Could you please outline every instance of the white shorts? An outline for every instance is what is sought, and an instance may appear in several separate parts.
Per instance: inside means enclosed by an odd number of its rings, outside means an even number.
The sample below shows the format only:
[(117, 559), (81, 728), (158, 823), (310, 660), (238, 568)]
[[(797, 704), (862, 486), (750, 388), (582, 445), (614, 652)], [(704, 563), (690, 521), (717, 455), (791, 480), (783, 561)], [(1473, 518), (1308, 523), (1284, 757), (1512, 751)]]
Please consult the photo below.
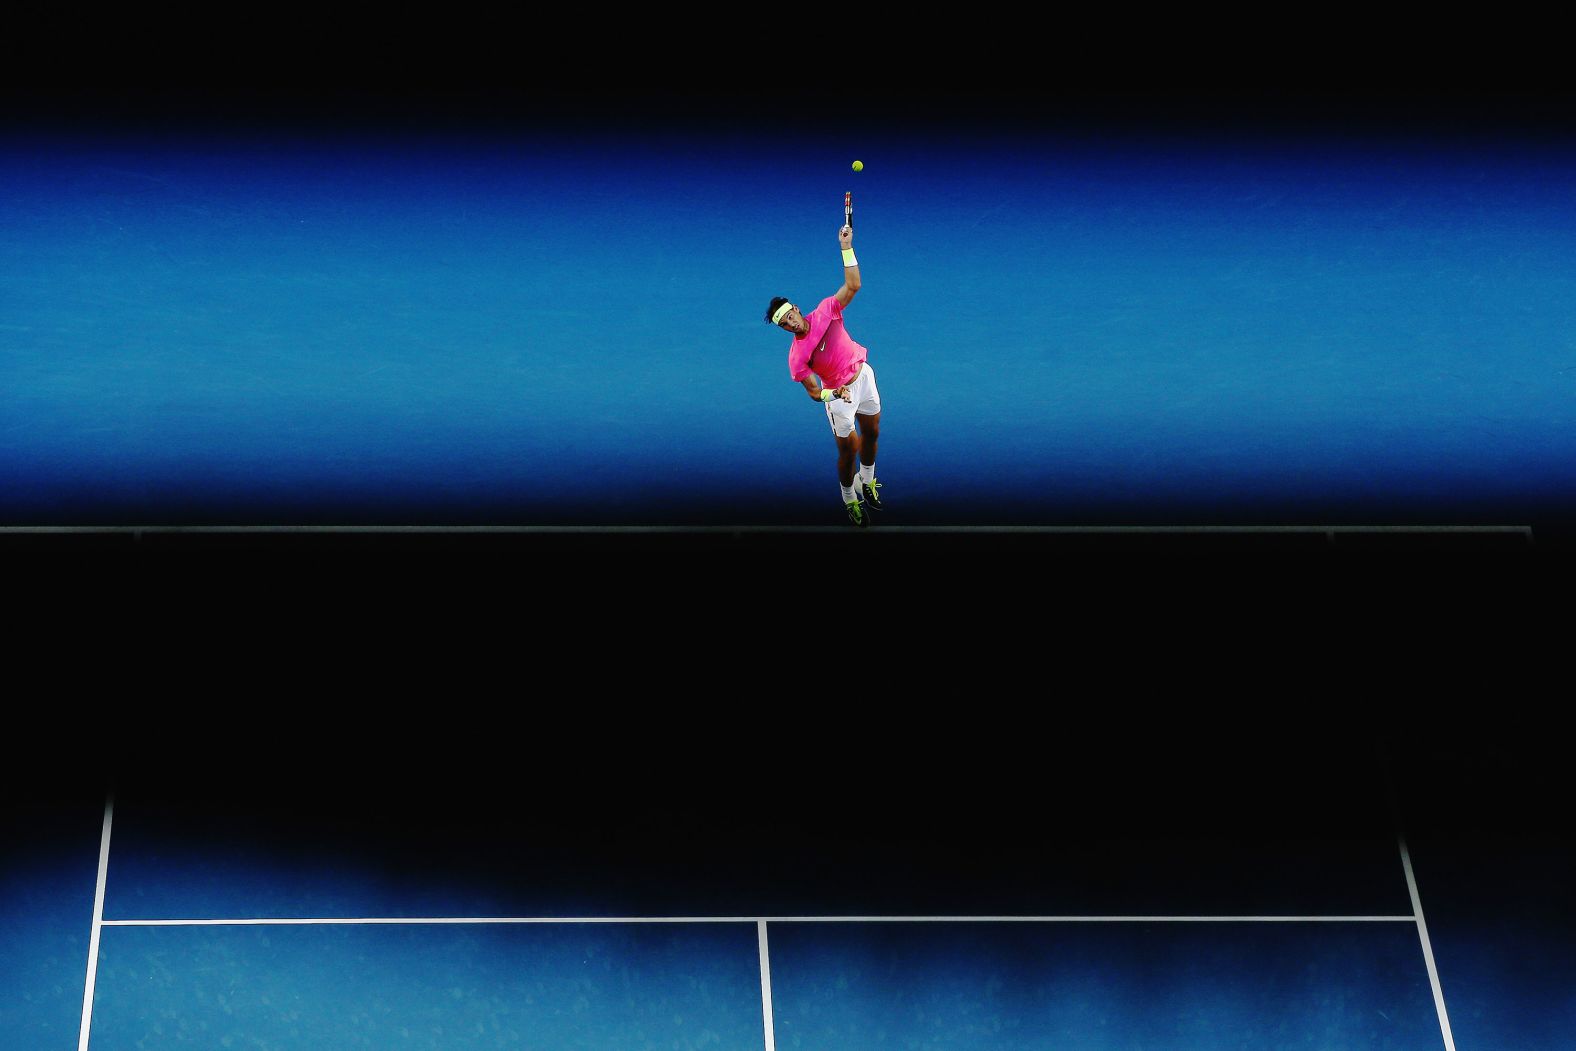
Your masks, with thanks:
[(848, 385), (852, 402), (847, 402), (840, 398), (835, 398), (826, 404), (827, 417), (837, 438), (847, 438), (854, 430), (856, 413), (866, 415), (876, 415), (882, 410), (874, 372), (868, 363), (864, 363), (854, 380)]

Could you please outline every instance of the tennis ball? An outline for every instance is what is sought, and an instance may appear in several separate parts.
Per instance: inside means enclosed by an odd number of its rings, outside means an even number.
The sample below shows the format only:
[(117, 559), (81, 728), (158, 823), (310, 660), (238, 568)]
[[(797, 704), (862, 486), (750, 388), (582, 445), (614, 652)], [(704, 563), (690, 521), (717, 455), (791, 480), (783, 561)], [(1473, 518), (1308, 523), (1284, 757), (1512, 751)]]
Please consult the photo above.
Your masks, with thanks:
[(862, 161), (858, 160), (855, 160), (852, 165), (852, 169), (854, 172), (858, 172), (862, 171), (864, 166)]

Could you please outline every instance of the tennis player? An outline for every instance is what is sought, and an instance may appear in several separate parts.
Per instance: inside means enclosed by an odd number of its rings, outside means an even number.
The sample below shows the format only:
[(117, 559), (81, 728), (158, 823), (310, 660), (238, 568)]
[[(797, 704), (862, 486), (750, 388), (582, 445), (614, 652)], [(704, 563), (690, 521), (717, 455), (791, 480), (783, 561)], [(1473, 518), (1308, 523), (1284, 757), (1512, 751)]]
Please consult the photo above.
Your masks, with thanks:
[(875, 375), (867, 361), (867, 349), (851, 339), (844, 326), (843, 312), (861, 287), (860, 271), (852, 248), (852, 226), (846, 224), (839, 232), (844, 268), (844, 284), (834, 295), (821, 301), (808, 316), (785, 297), (772, 298), (765, 320), (793, 334), (788, 357), (790, 376), (802, 385), (813, 400), (823, 403), (837, 444), (839, 482), (848, 520), (858, 528), (870, 524), (867, 509), (882, 510), (875, 470), (881, 406)]

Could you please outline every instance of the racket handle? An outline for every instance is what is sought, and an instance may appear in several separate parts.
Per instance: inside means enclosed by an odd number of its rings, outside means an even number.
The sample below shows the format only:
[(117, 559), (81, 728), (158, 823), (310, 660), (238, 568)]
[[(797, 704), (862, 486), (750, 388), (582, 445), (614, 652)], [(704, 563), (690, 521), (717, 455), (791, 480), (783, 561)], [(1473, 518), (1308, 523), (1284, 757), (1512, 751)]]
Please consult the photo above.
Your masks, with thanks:
[(852, 225), (852, 206), (851, 202), (852, 196), (851, 191), (845, 193), (845, 225), (851, 229)]

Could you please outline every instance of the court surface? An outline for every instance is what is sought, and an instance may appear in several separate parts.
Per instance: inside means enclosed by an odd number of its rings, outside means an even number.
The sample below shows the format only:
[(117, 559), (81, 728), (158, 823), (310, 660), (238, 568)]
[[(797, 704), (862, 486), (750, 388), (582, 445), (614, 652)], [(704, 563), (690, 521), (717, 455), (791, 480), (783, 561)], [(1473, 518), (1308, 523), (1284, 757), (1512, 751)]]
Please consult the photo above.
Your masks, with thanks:
[[(692, 749), (661, 758), (523, 761), (506, 775), (431, 774), (407, 760), (358, 764), (353, 777), (313, 773), (318, 753), (305, 747), (290, 770), (240, 759), (123, 776), (112, 801), (61, 782), (9, 787), (4, 909), (5, 1029), (28, 1048), (70, 1048), (89, 1024), (92, 1047), (729, 1048), (1563, 1048), (1571, 1028), (1567, 842), (1491, 816), (1437, 749), (1396, 755), (1284, 748), (1249, 757), (1243, 746), (1191, 741), (1185, 757), (1155, 743), (1100, 749), (1098, 761), (1046, 751), (1034, 769), (946, 774), (904, 779), (906, 757), (826, 765), (820, 778), (788, 784), (765, 773), (788, 753), (765, 750), (766, 766)], [(1388, 797), (1396, 778), (1412, 779), (1399, 798), (1417, 832), (1398, 837)], [(1506, 756), (1475, 761), (1503, 781)], [(1030, 750), (1005, 749), (1004, 764), (1016, 768)]]

